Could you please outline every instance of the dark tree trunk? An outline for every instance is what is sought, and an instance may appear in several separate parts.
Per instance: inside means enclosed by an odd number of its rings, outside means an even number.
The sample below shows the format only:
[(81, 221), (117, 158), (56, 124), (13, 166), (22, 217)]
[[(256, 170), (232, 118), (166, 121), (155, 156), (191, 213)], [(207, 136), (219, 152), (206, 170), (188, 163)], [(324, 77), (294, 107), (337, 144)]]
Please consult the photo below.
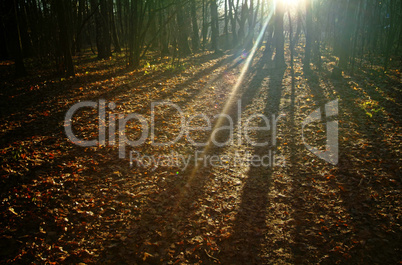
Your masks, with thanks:
[(304, 65), (304, 69), (308, 71), (310, 68), (311, 54), (313, 38), (313, 26), (312, 15), (311, 0), (306, 0), (305, 5), (306, 3), (306, 40), (305, 49), (304, 62), (303, 60)]
[(78, 53), (80, 52), (82, 43), (81, 29), (83, 21), (84, 12), (85, 8), (85, 0), (79, 0), (78, 5), (79, 3), (77, 18), (76, 32), (74, 46), (72, 50), (74, 51), (74, 50)]
[(354, 70), (357, 53), (358, 34), (359, 33), (361, 22), (360, 24), (361, 17), (362, 11), (361, 13), (362, 5), (363, 0), (359, 0), (358, 14), (357, 21), (357, 25), (354, 36), (352, 54), (352, 58), (351, 71), (353, 75)]
[[(314, 61), (314, 62), (319, 69), (321, 69), (321, 61), (322, 63), (321, 56), (321, 47), (320, 49), (321, 41), (321, 24), (316, 24), (313, 31), (313, 51), (314, 57), (313, 55)], [(312, 16), (318, 20), (319, 18), (319, 14), (320, 10), (317, 8), (313, 11), (315, 11), (315, 14)]]
[(396, 35), (395, 18), (397, 14), (396, 13), (396, 7), (395, 0), (390, 0), (389, 13), (388, 13), (390, 17), (389, 20), (388, 36), (387, 37), (385, 54), (384, 63), (384, 69), (387, 70), (389, 61), (390, 59), (391, 50), (394, 42), (394, 39)]
[(70, 35), (68, 30), (66, 16), (66, 1), (64, 0), (54, 0), (55, 8), (57, 15), (59, 27), (60, 33), (59, 31), (60, 37), (60, 45), (64, 59), (64, 63), (65, 71), (67, 77), (71, 76), (75, 76), (73, 62), (72, 63), (71, 44)]
[(355, 11), (357, 7), (357, 1), (355, 0), (349, 0), (347, 5), (346, 6), (346, 17), (343, 28), (342, 29), (342, 37), (341, 35), (342, 46), (340, 52), (339, 61), (339, 65), (341, 69), (345, 69), (349, 63), (349, 59), (351, 50), (350, 46), (351, 42), (351, 36), (353, 31), (354, 25), (353, 21), (354, 19)]
[(27, 0), (25, 6), (27, 14), (27, 20), (29, 27), (30, 34), (30, 39), (34, 55), (40, 57), (41, 53), (40, 51), (39, 38), (40, 32), (39, 28), (41, 28), (43, 24), (40, 24), (40, 15), (37, 6), (36, 0)]
[(208, 25), (207, 20), (208, 14), (207, 16), (208, 9), (207, 4), (208, 6), (208, 2), (205, 3), (205, 0), (203, 0), (202, 5), (203, 3), (203, 7), (202, 30), (202, 35), (203, 39), (202, 44), (202, 49), (205, 50), (206, 43), (207, 39)]
[(118, 30), (117, 31), (119, 32), (121, 44), (124, 46), (125, 43), (124, 34), (123, 17), (123, 11), (122, 0), (116, 0), (116, 4), (117, 22), (117, 26), (115, 25)]
[(225, 49), (229, 46), (229, 33), (228, 26), (229, 22), (228, 13), (228, 0), (225, 0), (224, 3), (224, 27), (225, 45), (224, 43)]
[(15, 64), (15, 76), (18, 77), (26, 76), (27, 74), (23, 60), (22, 46), (21, 42), (21, 38), (19, 24), (17, 12), (17, 0), (7, 0), (1, 3), (2, 13), (4, 19), (5, 39), (9, 40), (8, 47), (12, 57), (14, 58)]
[(234, 47), (236, 44), (237, 46), (238, 41), (236, 29), (236, 18), (235, 16), (236, 12), (233, 12), (234, 6), (234, 0), (228, 0), (229, 2), (229, 15), (231, 23), (231, 29), (233, 36), (232, 44), (231, 47)]
[(15, 75), (18, 76), (23, 76), (27, 75), (27, 74), (23, 60), (22, 43), (19, 25), (17, 14), (17, 0), (14, 0), (14, 11), (16, 24), (17, 36), (16, 40), (18, 42), (16, 46), (15, 67)]
[(248, 8), (247, 3), (244, 3), (242, 6), (240, 18), (239, 23), (238, 39), (239, 43), (243, 45), (245, 43), (243, 43), (245, 36), (245, 24), (247, 20), (248, 16)]
[(254, 25), (255, 27), (254, 20), (254, 15), (257, 15), (255, 14), (254, 13), (254, 4), (253, 0), (250, 0), (250, 5), (248, 19), (248, 25), (249, 27), (248, 32), (245, 43), (245, 48), (249, 50), (251, 49), (253, 45), (254, 31)]
[(182, 1), (176, 0), (176, 14), (178, 30), (178, 42), (180, 55), (184, 57), (189, 55), (192, 53), (191, 52), (188, 41), (188, 34), (186, 30), (184, 15), (183, 9), (182, 6)]
[[(98, 59), (108, 59), (111, 55), (111, 39), (109, 26), (109, 22), (108, 7), (107, 0), (100, 0), (99, 9), (95, 11), (96, 33), (96, 44), (98, 52)], [(97, 8), (97, 0), (91, 0), (91, 8)]]
[(30, 33), (27, 31), (30, 31), (27, 19), (27, 15), (25, 5), (25, 1), (18, 0), (16, 1), (17, 5), (16, 8), (19, 26), (20, 35), (21, 41), (21, 46), (24, 58), (25, 57), (30, 57), (34, 55), (35, 55), (33, 50), (31, 36), (30, 38)]
[(267, 31), (267, 41), (266, 45), (265, 52), (269, 53), (269, 52), (273, 51), (273, 41), (274, 25), (271, 23), (270, 22), (266, 29)]
[(3, 25), (3, 23), (1, 23), (0, 26), (0, 60), (7, 60), (9, 57), (8, 51), (6, 43), (7, 43), (7, 41), (4, 28)]
[(104, 58), (108, 58), (112, 55), (111, 50), (111, 44), (110, 23), (110, 10), (109, 1), (112, 1), (110, 0), (100, 0), (100, 5), (101, 17), (103, 25), (102, 30), (103, 30), (102, 35), (103, 33), (104, 43), (104, 50), (105, 54), (101, 57)]
[(7, 46), (8, 42), (9, 44), (7, 37), (7, 30), (5, 27), (7, 23), (7, 21), (5, 18), (5, 14), (4, 14), (7, 10), (7, 9), (4, 2), (2, 4), (0, 1), (0, 60), (5, 60), (9, 59), (10, 55), (9, 54), (9, 50)]
[(296, 30), (295, 34), (293, 38), (292, 47), (293, 48), (298, 44), (301, 31), (302, 25), (302, 16), (300, 10), (299, 10), (297, 14), (297, 21)]
[[(169, 44), (167, 32), (167, 27), (165, 19), (165, 10), (161, 10), (159, 13), (159, 26), (161, 31), (160, 36), (160, 46), (161, 56), (163, 56), (169, 54)], [(159, 8), (162, 8), (162, 4), (163, 3), (159, 2)]]
[(294, 84), (294, 51), (293, 46), (294, 48), (293, 41), (293, 30), (292, 23), (291, 14), (288, 10), (287, 15), (288, 13), (289, 25), (289, 38), (290, 46), (289, 44), (290, 50), (290, 64), (291, 68), (292, 82), (292, 87)]
[(283, 28), (284, 8), (284, 4), (282, 1), (278, 1), (276, 5), (275, 16), (275, 28), (274, 35), (276, 51), (275, 56), (275, 63), (276, 67), (281, 67), (285, 66), (284, 51), (284, 39)]
[(191, 0), (190, 5), (191, 10), (192, 28), (193, 33), (192, 36), (192, 48), (194, 52), (198, 51), (199, 49), (199, 41), (200, 43), (199, 36), (199, 30), (197, 21), (196, 6), (196, 2), (195, 0)]
[(120, 53), (121, 51), (120, 41), (119, 40), (116, 26), (114, 13), (113, 11), (114, 9), (112, 0), (109, 0), (109, 5), (110, 19), (112, 34), (114, 46), (115, 52), (116, 52)]
[(211, 10), (211, 34), (212, 32), (211, 39), (211, 48), (216, 52), (220, 51), (219, 50), (219, 45), (218, 47), (219, 39), (219, 33), (218, 20), (218, 16), (216, 0), (211, 0), (210, 4)]
[(139, 36), (140, 14), (140, 1), (138, 0), (132, 0), (131, 5), (130, 28), (128, 36), (129, 50), (130, 48), (129, 55), (129, 65), (134, 68), (136, 68), (140, 66), (140, 51)]

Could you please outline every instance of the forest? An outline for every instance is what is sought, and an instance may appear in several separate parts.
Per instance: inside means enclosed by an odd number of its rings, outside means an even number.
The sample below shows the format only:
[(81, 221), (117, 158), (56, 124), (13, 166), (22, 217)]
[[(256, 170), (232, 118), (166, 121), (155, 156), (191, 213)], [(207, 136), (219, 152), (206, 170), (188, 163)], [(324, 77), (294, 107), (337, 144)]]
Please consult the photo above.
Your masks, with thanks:
[(1, 0), (0, 5), (0, 191), (0, 264), (398, 264), (402, 263), (402, 170), (401, 161), (402, 131), (400, 125), (402, 114), (402, 0)]

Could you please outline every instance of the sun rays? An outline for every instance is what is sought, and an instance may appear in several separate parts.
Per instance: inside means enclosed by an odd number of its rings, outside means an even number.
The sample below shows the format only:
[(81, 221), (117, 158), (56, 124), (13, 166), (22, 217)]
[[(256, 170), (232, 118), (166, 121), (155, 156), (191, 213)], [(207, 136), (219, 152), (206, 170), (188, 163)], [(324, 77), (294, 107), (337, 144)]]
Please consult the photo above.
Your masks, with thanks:
[[(271, 11), (267, 17), (261, 30), (255, 42), (244, 63), (243, 67), (237, 80), (233, 88), (229, 97), (226, 102), (212, 131), (213, 132), (218, 128), (221, 127), (229, 110), (233, 104), (235, 96), (248, 70), (256, 52), (260, 42), (263, 37), (268, 24), (272, 17), (274, 11)], [(212, 133), (206, 145), (201, 154), (200, 158), (204, 157), (210, 149), (213, 143), (214, 133)], [(191, 173), (187, 184), (191, 184), (192, 181), (200, 166), (196, 163)]]

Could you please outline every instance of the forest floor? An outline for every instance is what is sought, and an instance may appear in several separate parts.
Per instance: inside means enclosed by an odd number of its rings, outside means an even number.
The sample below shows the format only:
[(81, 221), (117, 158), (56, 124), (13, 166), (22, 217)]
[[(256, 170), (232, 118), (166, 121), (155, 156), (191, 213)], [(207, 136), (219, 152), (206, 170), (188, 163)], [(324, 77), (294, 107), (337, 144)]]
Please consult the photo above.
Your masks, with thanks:
[[(150, 58), (146, 67), (133, 71), (126, 68), (124, 57), (117, 56), (105, 61), (99, 61), (89, 55), (76, 58), (76, 78), (55, 78), (49, 71), (36, 71), (30, 77), (14, 80), (6, 76), (12, 67), (0, 64), (1, 85), (0, 148), (1, 155), (0, 262), (22, 264), (94, 263), (103, 264), (390, 264), (402, 264), (401, 154), (401, 73), (395, 69), (385, 73), (379, 68), (359, 68), (352, 77), (345, 73), (341, 80), (332, 80), (330, 70), (336, 59), (323, 55), (323, 67), (305, 75), (301, 66), (301, 55), (296, 52), (294, 72), (290, 67), (279, 69), (274, 67), (271, 55), (258, 50), (248, 66), (248, 53), (228, 52), (222, 55), (204, 52), (182, 60), (180, 65), (171, 65), (168, 58)], [(228, 116), (233, 120), (233, 141), (223, 147), (212, 143), (205, 147), (194, 147), (189, 139), (207, 143), (212, 131), (196, 130), (167, 146), (154, 146), (149, 135), (144, 143), (126, 147), (125, 158), (119, 158), (118, 144), (83, 148), (74, 144), (66, 136), (64, 125), (66, 113), (76, 103), (88, 100), (99, 103), (115, 103), (115, 108), (106, 108), (106, 114), (139, 113), (151, 126), (151, 103), (165, 101), (178, 105), (183, 113), (166, 104), (155, 108), (155, 142), (166, 142), (179, 136), (182, 117), (193, 126), (206, 126), (206, 117), (212, 121), (212, 127), (230, 126)], [(307, 150), (305, 144), (325, 148), (327, 128), (323, 122), (308, 123), (302, 131), (303, 121), (318, 108), (323, 112), (325, 104), (338, 99), (339, 113), (332, 121), (338, 121), (339, 161), (336, 165), (326, 162)], [(98, 107), (77, 110), (72, 120), (74, 133), (81, 139), (98, 139)], [(137, 139), (147, 130), (136, 120), (128, 123), (124, 134), (132, 140)], [(243, 124), (262, 125), (262, 115), (270, 120), (270, 131), (245, 131)], [(213, 136), (222, 143), (231, 137), (230, 130), (221, 130)], [(253, 157), (275, 157), (275, 163), (259, 165)], [(258, 143), (269, 142), (269, 146), (252, 146), (252, 140)], [(229, 115), (220, 120), (213, 116), (221, 113)], [(182, 157), (191, 158), (186, 169)], [(129, 152), (138, 159), (130, 164)], [(116, 141), (123, 139), (122, 133), (115, 133)], [(212, 160), (215, 155), (226, 158), (222, 161)]]

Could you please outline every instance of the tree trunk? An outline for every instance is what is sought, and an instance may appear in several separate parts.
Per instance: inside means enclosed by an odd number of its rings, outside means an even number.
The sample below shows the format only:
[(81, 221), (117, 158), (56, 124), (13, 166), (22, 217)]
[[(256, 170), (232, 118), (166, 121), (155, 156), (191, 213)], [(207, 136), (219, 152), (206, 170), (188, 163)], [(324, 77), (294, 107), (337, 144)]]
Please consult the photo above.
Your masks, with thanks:
[(115, 27), (118, 33), (118, 36), (120, 36), (120, 44), (124, 46), (125, 42), (124, 35), (123, 16), (123, 11), (122, 0), (116, 0), (116, 10), (117, 22), (117, 26), (115, 20)]
[[(254, 4), (253, 0), (250, 0), (250, 5), (248, 19), (248, 27), (249, 25), (248, 33), (246, 38), (245, 47), (246, 49), (251, 50), (253, 46), (254, 30), (255, 23), (254, 18)], [(256, 13), (255, 15), (257, 15)]]
[(76, 46), (72, 48), (78, 53), (81, 49), (82, 39), (80, 32), (81, 34), (81, 29), (83, 21), (83, 17), (85, 6), (85, 1), (83, 0), (79, 0), (78, 4), (79, 3), (76, 29), (75, 45)]
[[(95, 16), (96, 28), (96, 42), (98, 53), (98, 59), (108, 59), (111, 55), (111, 39), (109, 27), (109, 21), (107, 0), (100, 0), (99, 10), (96, 10)], [(91, 0), (91, 7), (94, 8), (97, 6), (97, 0)]]
[(108, 58), (112, 55), (111, 50), (111, 44), (110, 23), (110, 17), (109, 12), (110, 14), (109, 5), (109, 1), (112, 1), (110, 0), (100, 0), (100, 7), (101, 17), (103, 24), (102, 32), (104, 40), (104, 48), (105, 54), (101, 57), (104, 58)]
[(66, 14), (66, 1), (64, 0), (54, 0), (55, 8), (57, 15), (59, 27), (60, 33), (59, 31), (60, 37), (60, 45), (64, 59), (64, 65), (66, 72), (66, 77), (75, 76), (73, 62), (72, 63), (71, 47), (71, 43), (70, 36), (67, 25)]
[(346, 12), (346, 17), (342, 32), (342, 38), (341, 36), (342, 44), (341, 51), (339, 61), (339, 65), (341, 69), (345, 69), (347, 66), (349, 62), (350, 52), (351, 51), (350, 47), (350, 43), (351, 35), (353, 31), (354, 25), (353, 21), (355, 13), (355, 10), (357, 6), (357, 1), (355, 0), (349, 0), (347, 5)]
[(211, 40), (211, 48), (216, 52), (220, 51), (219, 50), (218, 44), (219, 42), (219, 27), (218, 16), (216, 0), (211, 0), (211, 24), (211, 33), (212, 31)]
[(275, 63), (276, 67), (284, 67), (285, 65), (284, 52), (284, 39), (283, 28), (284, 8), (284, 4), (282, 1), (278, 1), (276, 5), (275, 14), (275, 27), (274, 36), (276, 49), (275, 58)]
[(186, 30), (185, 24), (184, 13), (182, 7), (182, 1), (178, 0), (176, 0), (176, 14), (178, 30), (178, 41), (179, 51), (180, 55), (184, 57), (189, 55), (192, 53), (191, 52), (188, 41), (188, 34)]
[(19, 25), (19, 36), (20, 34), (22, 52), (24, 57), (30, 57), (34, 55), (35, 55), (32, 45), (31, 34), (27, 31), (29, 30), (28, 25), (26, 9), (25, 5), (25, 1), (17, 0), (16, 3), (20, 3), (14, 8), (17, 12), (17, 16)]
[(306, 6), (306, 35), (305, 54), (303, 63), (304, 65), (304, 69), (308, 71), (310, 68), (311, 54), (313, 38), (313, 29), (312, 12), (311, 1), (313, 0), (306, 0), (305, 4)]
[(130, 24), (130, 28), (128, 36), (129, 50), (129, 65), (134, 68), (136, 68), (140, 66), (140, 46), (139, 41), (140, 29), (139, 31), (140, 23), (140, 11), (141, 9), (139, 5), (141, 4), (139, 0), (135, 0), (131, 1)]
[[(0, 60), (5, 60), (9, 59), (9, 53), (7, 48), (7, 44), (6, 31), (4, 28), (3, 23), (1, 23), (0, 26)], [(2, 11), (0, 11), (0, 15), (2, 16)], [(1, 5), (0, 8), (4, 9)]]
[(191, 10), (192, 28), (193, 33), (192, 36), (192, 46), (193, 52), (195, 52), (199, 50), (199, 41), (200, 43), (199, 36), (199, 30), (197, 20), (196, 8), (196, 4), (195, 0), (191, 0), (190, 5)]
[(358, 35), (361, 23), (360, 23), (362, 11), (362, 0), (359, 0), (358, 13), (356, 30), (355, 31), (353, 42), (352, 56), (352, 60), (351, 71), (353, 75), (357, 54), (357, 51)]
[(228, 11), (228, 0), (225, 0), (224, 3), (224, 28), (225, 44), (224, 43), (225, 50), (229, 45), (229, 33), (228, 26), (229, 22)]
[[(169, 44), (168, 40), (167, 31), (167, 27), (164, 14), (164, 10), (161, 10), (159, 13), (159, 26), (161, 30), (160, 37), (160, 47), (161, 55), (162, 57), (168, 54), (169, 54), (169, 49), (168, 44)], [(163, 7), (162, 6), (162, 4), (160, 1), (159, 3), (159, 8)]]
[(10, 0), (6, 1), (11, 5), (11, 10), (13, 11), (13, 15), (11, 15), (12, 19), (10, 19), (11, 23), (11, 25), (14, 24), (14, 28), (15, 32), (12, 34), (14, 37), (14, 41), (15, 55), (15, 75), (18, 77), (26, 76), (27, 74), (23, 60), (22, 46), (21, 41), (21, 37), (18, 18), (17, 13), (17, 0)]
[(389, 17), (390, 22), (388, 30), (387, 44), (385, 52), (384, 65), (384, 70), (387, 70), (390, 57), (391, 50), (394, 42), (394, 39), (396, 35), (395, 22), (394, 24), (396, 13), (396, 9), (395, 0), (390, 0), (389, 13), (390, 19)]
[(240, 20), (239, 23), (238, 40), (241, 45), (243, 45), (244, 40), (245, 36), (245, 24), (247, 20), (248, 16), (248, 9), (247, 2), (242, 5)]
[(202, 48), (203, 52), (205, 50), (207, 34), (208, 27), (206, 22), (207, 18), (207, 13), (206, 15), (207, 9), (207, 3), (205, 3), (205, 0), (203, 0), (202, 3), (203, 6), (202, 11), (202, 39), (203, 37), (202, 44)]
[(237, 13), (233, 13), (234, 5), (234, 0), (228, 0), (229, 2), (229, 15), (231, 23), (231, 29), (233, 36), (232, 44), (231, 47), (233, 47), (237, 45), (238, 41), (236, 29), (236, 19), (235, 14)]
[(297, 13), (297, 23), (296, 30), (295, 34), (293, 38), (292, 47), (293, 48), (298, 44), (301, 31), (302, 25), (302, 16), (300, 10)]
[(121, 51), (120, 41), (119, 40), (116, 26), (114, 13), (113, 11), (114, 9), (112, 0), (110, 0), (109, 3), (110, 18), (112, 34), (115, 51), (116, 52), (120, 53)]

